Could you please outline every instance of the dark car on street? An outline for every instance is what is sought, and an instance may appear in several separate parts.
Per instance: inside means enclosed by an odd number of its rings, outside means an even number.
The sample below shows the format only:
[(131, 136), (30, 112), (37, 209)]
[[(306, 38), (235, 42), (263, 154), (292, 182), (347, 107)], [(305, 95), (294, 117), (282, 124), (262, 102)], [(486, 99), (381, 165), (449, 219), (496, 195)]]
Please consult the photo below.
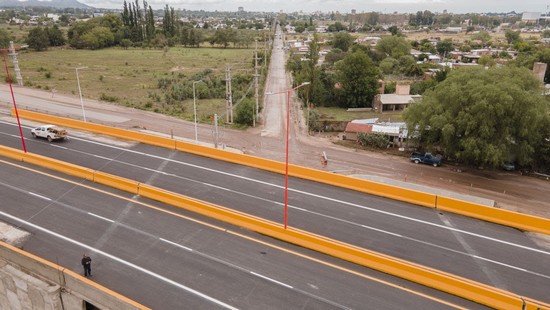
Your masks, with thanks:
[(425, 153), (415, 152), (411, 155), (410, 160), (418, 165), (420, 163), (432, 165), (436, 167), (441, 165), (441, 158), (433, 155), (430, 153)]

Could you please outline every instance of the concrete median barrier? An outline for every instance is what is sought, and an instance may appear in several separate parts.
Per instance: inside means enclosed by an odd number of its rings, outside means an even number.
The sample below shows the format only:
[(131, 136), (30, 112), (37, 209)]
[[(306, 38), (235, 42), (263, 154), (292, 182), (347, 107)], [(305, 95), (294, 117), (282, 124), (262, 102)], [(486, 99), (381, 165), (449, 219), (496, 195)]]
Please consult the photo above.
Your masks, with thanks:
[(110, 174), (98, 171), (93, 171), (93, 182), (101, 184), (121, 190), (134, 194), (138, 194), (138, 188), (139, 182), (125, 178), (120, 177)]
[(0, 145), (0, 156), (6, 157), (11, 159), (19, 161), (23, 161), (24, 153), (25, 152), (21, 151), (11, 148)]
[(437, 209), (476, 218), (527, 231), (536, 232), (550, 235), (550, 219), (539, 217), (486, 206), (472, 203), (452, 198), (437, 196)]
[[(295, 177), (344, 188), (431, 208), (435, 208), (495, 223), (529, 231), (550, 234), (548, 226), (550, 220), (543, 218), (495, 208), (491, 208), (445, 197), (440, 197), (436, 195), (362, 179), (332, 173), (296, 165), (289, 165), (289, 175)], [(243, 154), (238, 154), (194, 144), (137, 132), (66, 118), (24, 110), (19, 110), (20, 117), (36, 121), (80, 129), (124, 139), (132, 140), (157, 146), (175, 149), (193, 154), (233, 163), (282, 174), (285, 170), (285, 163)]]
[(47, 157), (35, 154), (30, 153), (26, 153), (23, 157), (23, 162), (24, 162), (36, 165), (60, 172), (77, 177), (92, 181), (93, 179), (94, 170), (65, 162)]
[[(392, 275), (470, 300), (481, 304), (500, 309), (520, 309), (525, 305), (534, 309), (550, 308), (550, 306), (538, 301), (526, 299), (518, 295), (447, 273), (365, 249), (357, 247), (331, 239), (293, 228), (285, 229), (282, 225), (243, 213), (188, 197), (148, 185), (105, 173), (92, 171), (92, 177), (96, 172), (99, 177), (91, 179), (97, 182), (134, 193), (134, 187), (137, 183), (137, 193), (142, 196), (218, 220), (287, 242)], [(65, 165), (51, 163), (59, 161), (32, 154), (27, 154), (28, 158), (33, 158), (33, 164), (61, 172), (71, 174), (74, 170), (85, 171), (89, 169), (72, 165), (72, 169), (66, 169)], [(3, 147), (0, 155), (8, 153), (19, 154), (18, 150)]]

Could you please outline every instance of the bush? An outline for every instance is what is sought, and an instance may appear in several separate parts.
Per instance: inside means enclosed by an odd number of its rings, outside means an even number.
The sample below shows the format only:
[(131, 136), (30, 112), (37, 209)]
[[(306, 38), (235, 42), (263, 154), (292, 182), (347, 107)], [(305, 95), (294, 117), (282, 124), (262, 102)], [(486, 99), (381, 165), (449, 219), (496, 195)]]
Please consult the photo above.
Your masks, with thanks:
[(309, 111), (308, 122), (308, 127), (310, 131), (318, 131), (322, 129), (322, 125), (320, 121), (320, 116), (317, 110), (313, 109), (310, 109)]
[(358, 135), (358, 139), (359, 143), (363, 146), (366, 146), (378, 148), (387, 148), (390, 141), (388, 136), (378, 133), (368, 133), (370, 134), (363, 133), (359, 133)]
[(119, 98), (115, 96), (104, 94), (106, 93), (102, 93), (99, 99), (104, 101), (113, 102), (118, 102), (119, 100)]
[(253, 124), (254, 115), (255, 101), (249, 98), (245, 98), (241, 103), (237, 105), (236, 110), (235, 122), (238, 124), (247, 125), (249, 126)]

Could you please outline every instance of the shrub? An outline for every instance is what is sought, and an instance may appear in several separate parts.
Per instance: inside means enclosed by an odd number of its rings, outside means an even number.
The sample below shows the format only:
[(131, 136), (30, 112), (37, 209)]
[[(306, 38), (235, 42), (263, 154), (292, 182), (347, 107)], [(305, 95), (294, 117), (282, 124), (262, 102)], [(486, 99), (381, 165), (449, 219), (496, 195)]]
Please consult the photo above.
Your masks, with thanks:
[(246, 98), (241, 102), (241, 103), (237, 105), (236, 110), (235, 122), (239, 124), (245, 125), (249, 125), (249, 126), (253, 124), (254, 112), (254, 107), (255, 103), (252, 99)]
[(363, 146), (366, 146), (378, 148), (387, 148), (388, 145), (390, 141), (388, 136), (378, 133), (368, 133), (370, 134), (363, 133), (359, 133), (358, 135), (358, 139), (359, 143)]
[(106, 93), (102, 93), (99, 99), (104, 101), (113, 102), (118, 102), (119, 100), (119, 98), (115, 96), (104, 94)]

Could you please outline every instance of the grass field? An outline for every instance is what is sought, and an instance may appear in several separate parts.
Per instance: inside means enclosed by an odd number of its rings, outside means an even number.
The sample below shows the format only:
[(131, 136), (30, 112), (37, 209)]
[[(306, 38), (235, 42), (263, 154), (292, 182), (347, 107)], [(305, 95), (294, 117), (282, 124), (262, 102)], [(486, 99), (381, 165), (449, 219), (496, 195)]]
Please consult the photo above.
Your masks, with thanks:
[[(79, 71), (79, 76), (83, 97), (96, 99), (105, 98), (116, 99), (116, 103), (132, 107), (154, 109), (158, 103), (154, 103), (149, 94), (154, 93), (158, 95), (162, 95), (157, 85), (158, 79), (183, 74), (187, 77), (206, 69), (212, 69), (215, 74), (224, 74), (226, 65), (230, 64), (235, 71), (242, 70), (249, 72), (252, 67), (253, 49), (188, 48), (174, 47), (166, 51), (155, 49), (129, 49), (113, 48), (98, 50), (53, 49), (43, 52), (20, 51), (19, 60), (20, 66), (25, 85), (47, 90), (55, 89), (56, 93), (64, 93), (78, 95), (77, 81), (75, 71), (75, 67), (88, 67)], [(199, 114), (204, 109), (211, 109), (211, 113), (222, 111), (225, 104), (223, 99), (199, 100)], [(192, 100), (188, 100), (182, 103), (183, 110), (173, 109), (170, 113), (189, 118), (192, 113)]]
[(7, 31), (13, 38), (15, 43), (23, 43), (26, 38), (28, 34), (29, 30), (33, 28), (33, 26), (29, 26), (11, 25), (3, 23), (0, 24), (0, 29), (3, 29)]
[(402, 113), (398, 112), (392, 113), (378, 113), (373, 111), (359, 112), (349, 112), (345, 109), (334, 107), (319, 107), (315, 109), (320, 113), (321, 120), (344, 121), (350, 121), (356, 119), (379, 118), (379, 121), (386, 121), (399, 122), (403, 120)]

